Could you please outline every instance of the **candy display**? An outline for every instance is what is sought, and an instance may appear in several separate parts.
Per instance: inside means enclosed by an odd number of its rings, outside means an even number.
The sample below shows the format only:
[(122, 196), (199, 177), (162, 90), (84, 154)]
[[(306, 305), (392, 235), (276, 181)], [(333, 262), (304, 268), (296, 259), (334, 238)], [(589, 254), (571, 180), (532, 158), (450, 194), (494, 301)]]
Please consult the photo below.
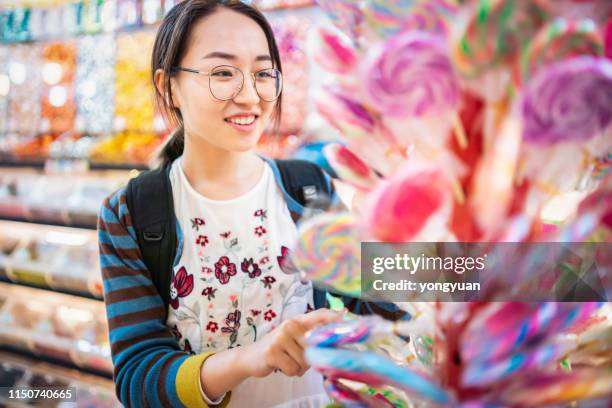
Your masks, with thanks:
[(42, 77), (43, 81), (42, 116), (42, 130), (56, 134), (65, 132), (74, 128), (76, 114), (75, 93), (74, 83), (76, 74), (76, 44), (69, 42), (56, 42), (45, 45), (42, 51)]
[(135, 33), (125, 33), (118, 36), (116, 47), (115, 86), (115, 101), (114, 124), (115, 130), (122, 131), (124, 130), (142, 132), (153, 130), (154, 112), (152, 101), (152, 86), (150, 82), (150, 76), (149, 57), (153, 48), (154, 32), (139, 32)]
[(115, 73), (114, 69), (115, 49), (115, 43), (112, 36), (104, 34), (96, 36), (87, 36), (79, 39), (78, 48), (78, 62), (76, 76), (77, 118), (78, 127), (87, 132), (98, 134), (113, 131), (113, 106), (115, 94)]
[(327, 285), (342, 291), (347, 294), (358, 295), (361, 290), (361, 281), (355, 277), (360, 274), (360, 245), (353, 238), (356, 223), (350, 214), (332, 215), (323, 214), (315, 217), (300, 227), (301, 236), (293, 255), (293, 259), (297, 268), (305, 273), (308, 278), (320, 283)]
[[(110, 348), (107, 336), (107, 329), (104, 317), (104, 305), (98, 301), (84, 299), (62, 294), (46, 292), (41, 296), (41, 290), (0, 283), (1, 292), (5, 302), (0, 312), (0, 342), (8, 342), (17, 347), (37, 353), (45, 354), (81, 365), (95, 361), (96, 365), (89, 365), (88, 368), (108, 373), (112, 372), (112, 364), (110, 360)], [(98, 358), (83, 358), (90, 355)]]
[(8, 131), (18, 132), (27, 135), (34, 134), (40, 130), (41, 122), (41, 103), (42, 75), (40, 71), (41, 61), (41, 47), (38, 43), (17, 46), (13, 45), (8, 47), (8, 74), (10, 81), (10, 87), (8, 117)]
[[(590, 255), (597, 267), (586, 267), (582, 246), (610, 242), (608, 161), (612, 114), (611, 61), (604, 57), (609, 18), (595, 12), (610, 7), (596, 1), (508, 1), (432, 2), (367, 0), (357, 3), (365, 18), (354, 26), (336, 24), (344, 33), (319, 32), (319, 59), (332, 78), (316, 101), (318, 110), (340, 134), (339, 143), (327, 146), (326, 155), (339, 178), (356, 188), (365, 206), (352, 232), (352, 240), (397, 243), (460, 242), (483, 242), (490, 255), (509, 242), (525, 242), (527, 250), (502, 259), (506, 269), (497, 267), (480, 276), (480, 302), (469, 303), (436, 302), (424, 315), (409, 300), (423, 300), (406, 292), (398, 306), (413, 316), (412, 326), (363, 317), (320, 327), (310, 333), (308, 356), (316, 369), (327, 376), (326, 391), (339, 406), (391, 406), (386, 399), (373, 400), (363, 389), (381, 387), (400, 397), (397, 406), (433, 406), (431, 389), (407, 390), (397, 380), (417, 374), (448, 397), (447, 406), (470, 407), (517, 407), (607, 404), (612, 394), (609, 378), (611, 313), (606, 307), (611, 285), (607, 273), (611, 264), (604, 248)], [(553, 229), (543, 224), (544, 209), (551, 198), (575, 193), (578, 209)], [(567, 295), (590, 292), (580, 303), (536, 302), (537, 291)], [(569, 249), (555, 253), (529, 246), (533, 242), (565, 242)], [(402, 371), (381, 379), (372, 367), (379, 363)], [(340, 1), (329, 7), (332, 21), (338, 21)], [(381, 301), (392, 299), (388, 289), (372, 296)], [(557, 269), (546, 274), (545, 261), (559, 261)], [(518, 292), (533, 302), (509, 301)], [(409, 338), (408, 346), (397, 343), (398, 333)], [(389, 151), (402, 152), (395, 163), (388, 158)], [(372, 300), (368, 287), (362, 289), (363, 301)], [(404, 276), (420, 283), (422, 272)], [(325, 283), (327, 276), (309, 275)], [(386, 129), (388, 137), (380, 137), (380, 129)], [(313, 243), (310, 257), (317, 253)]]

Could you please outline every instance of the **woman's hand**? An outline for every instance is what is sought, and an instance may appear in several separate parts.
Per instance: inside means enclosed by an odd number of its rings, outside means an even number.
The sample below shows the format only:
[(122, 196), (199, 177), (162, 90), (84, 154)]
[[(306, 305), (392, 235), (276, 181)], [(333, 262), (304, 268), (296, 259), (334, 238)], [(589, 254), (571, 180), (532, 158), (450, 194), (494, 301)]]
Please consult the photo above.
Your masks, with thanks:
[(306, 348), (305, 335), (308, 331), (320, 325), (340, 320), (343, 315), (328, 309), (319, 309), (310, 313), (293, 318), (284, 322), (257, 342), (247, 346), (248, 363), (251, 377), (264, 377), (278, 369), (288, 376), (302, 376), (310, 367), (304, 357), (304, 349)]

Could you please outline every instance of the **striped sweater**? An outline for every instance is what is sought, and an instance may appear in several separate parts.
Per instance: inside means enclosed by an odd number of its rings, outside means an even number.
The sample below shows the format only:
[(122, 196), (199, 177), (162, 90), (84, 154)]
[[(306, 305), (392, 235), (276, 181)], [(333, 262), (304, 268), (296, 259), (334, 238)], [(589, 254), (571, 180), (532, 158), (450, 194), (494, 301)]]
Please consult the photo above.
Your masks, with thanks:
[[(162, 407), (207, 407), (200, 391), (200, 369), (203, 363), (212, 353), (205, 353), (193, 356), (181, 350), (177, 341), (166, 324), (166, 315), (163, 302), (142, 259), (135, 232), (126, 202), (126, 189), (122, 188), (105, 200), (101, 208), (98, 226), (98, 234), (105, 303), (108, 322), (116, 392), (120, 401), (127, 407), (157, 406)], [(268, 161), (294, 220), (298, 219), (304, 208), (287, 193), (282, 184), (280, 174), (274, 161)], [(180, 259), (182, 247), (182, 234), (177, 221), (178, 250), (174, 261), (175, 265)], [(337, 202), (337, 196), (332, 193), (332, 203)], [(328, 177), (329, 191), (334, 191)], [(227, 405), (229, 397), (221, 405)]]

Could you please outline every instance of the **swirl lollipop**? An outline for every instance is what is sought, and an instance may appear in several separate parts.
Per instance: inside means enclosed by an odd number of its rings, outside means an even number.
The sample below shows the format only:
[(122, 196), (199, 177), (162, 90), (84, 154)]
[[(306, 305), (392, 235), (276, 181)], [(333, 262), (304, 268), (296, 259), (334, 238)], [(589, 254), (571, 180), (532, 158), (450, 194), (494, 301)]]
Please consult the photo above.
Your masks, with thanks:
[(363, 21), (363, 14), (356, 2), (349, 0), (316, 0), (317, 4), (325, 11), (335, 25), (342, 31), (349, 35), (354, 39), (358, 38), (360, 27)]
[(545, 12), (537, 3), (523, 0), (480, 0), (476, 8), (463, 22), (454, 38), (452, 50), (452, 58), (459, 75), (469, 79), (473, 79), (500, 67), (511, 65), (520, 50), (521, 45), (527, 42), (545, 21)]
[(521, 58), (522, 76), (524, 80), (528, 80), (531, 75), (535, 75), (541, 67), (572, 57), (587, 55), (597, 56), (603, 54), (603, 41), (595, 24), (592, 20), (570, 21), (563, 19), (557, 19), (541, 29)]
[(529, 84), (523, 96), (522, 105), (522, 113), (524, 125), (523, 136), (526, 142), (542, 145), (548, 145), (561, 142), (574, 141), (583, 142), (603, 133), (612, 121), (612, 62), (605, 59), (589, 57), (580, 57), (558, 63), (539, 73)]
[(402, 31), (421, 31), (439, 35), (446, 37), (450, 33), (449, 20), (454, 17), (458, 9), (456, 5), (452, 2), (444, 0), (419, 0), (402, 22)]
[(457, 108), (460, 96), (459, 86), (453, 71), (451, 63), (447, 55), (444, 41), (439, 37), (423, 33), (407, 33), (395, 37), (369, 55), (362, 72), (365, 95), (377, 109), (389, 116), (398, 117), (409, 115), (413, 116), (436, 115), (447, 113)]
[(364, 15), (369, 27), (376, 33), (383, 38), (391, 36), (395, 34), (401, 30), (405, 18), (416, 2), (415, 0), (369, 0), (364, 7)]
[(307, 277), (316, 282), (324, 284), (349, 295), (358, 296), (361, 290), (360, 267), (360, 242), (354, 220), (350, 214), (322, 214), (303, 223), (299, 230), (299, 238), (293, 259), (296, 267), (305, 273)]
[(452, 114), (452, 121), (459, 146), (467, 147), (467, 138), (456, 112), (460, 101), (460, 88), (447, 54), (445, 42), (441, 37), (424, 33), (405, 33), (397, 36), (373, 51), (366, 59), (362, 73), (364, 95), (380, 111), (391, 117), (411, 116), (416, 117), (439, 117)]

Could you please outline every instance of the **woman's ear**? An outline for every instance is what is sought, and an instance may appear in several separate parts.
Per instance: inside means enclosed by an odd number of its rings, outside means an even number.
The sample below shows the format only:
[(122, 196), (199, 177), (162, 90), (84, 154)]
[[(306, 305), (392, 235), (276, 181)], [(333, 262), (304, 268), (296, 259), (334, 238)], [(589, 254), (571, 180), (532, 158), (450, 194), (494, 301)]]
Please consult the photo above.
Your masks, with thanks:
[(162, 95), (163, 95), (165, 103), (168, 108), (180, 108), (180, 98), (178, 98), (175, 89), (177, 85), (174, 78), (170, 78), (171, 97), (173, 104), (173, 106), (170, 105), (170, 99), (166, 92), (165, 85), (166, 75), (163, 69), (156, 69), (154, 76), (154, 80), (157, 91)]

